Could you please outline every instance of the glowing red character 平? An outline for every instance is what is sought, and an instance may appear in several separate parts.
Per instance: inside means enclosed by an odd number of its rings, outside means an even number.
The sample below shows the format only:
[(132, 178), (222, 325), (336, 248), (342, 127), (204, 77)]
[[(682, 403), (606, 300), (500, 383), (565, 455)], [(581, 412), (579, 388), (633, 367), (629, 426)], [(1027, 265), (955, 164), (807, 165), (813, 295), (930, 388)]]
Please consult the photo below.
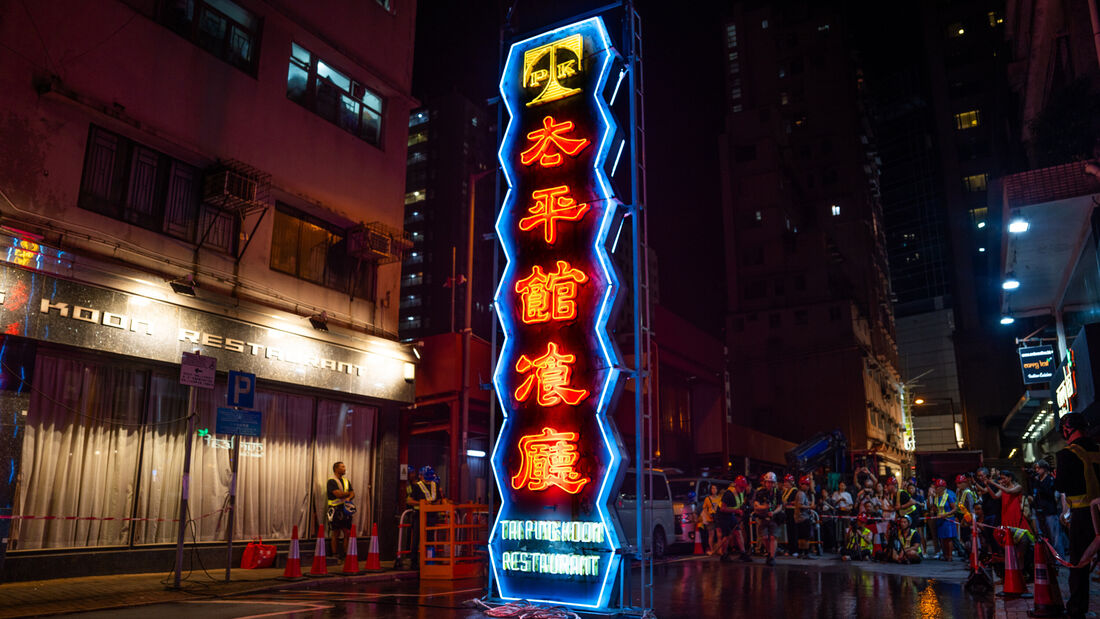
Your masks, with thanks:
[(566, 185), (549, 188), (537, 190), (531, 193), (536, 204), (528, 208), (529, 215), (519, 220), (519, 229), (526, 232), (543, 225), (543, 237), (547, 244), (553, 245), (557, 238), (557, 228), (556, 224), (559, 220), (568, 221), (580, 221), (589, 208), (586, 203), (577, 204), (574, 198), (569, 196), (570, 188)]

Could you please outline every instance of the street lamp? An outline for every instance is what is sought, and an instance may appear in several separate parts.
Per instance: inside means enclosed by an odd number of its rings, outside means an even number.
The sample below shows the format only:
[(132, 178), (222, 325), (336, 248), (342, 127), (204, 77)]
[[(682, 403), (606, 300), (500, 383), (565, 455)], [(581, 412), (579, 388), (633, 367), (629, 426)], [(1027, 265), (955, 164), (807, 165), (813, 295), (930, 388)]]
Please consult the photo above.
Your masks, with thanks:
[(914, 404), (919, 405), (921, 405), (925, 403), (925, 400), (922, 398), (917, 398), (914, 400)]

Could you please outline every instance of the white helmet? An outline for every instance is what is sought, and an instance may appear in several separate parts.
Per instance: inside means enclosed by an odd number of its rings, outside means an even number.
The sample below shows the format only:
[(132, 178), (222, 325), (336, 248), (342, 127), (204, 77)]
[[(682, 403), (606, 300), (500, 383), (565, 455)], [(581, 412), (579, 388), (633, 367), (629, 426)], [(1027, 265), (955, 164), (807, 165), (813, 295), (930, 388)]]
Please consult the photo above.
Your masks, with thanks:
[(767, 482), (776, 482), (777, 480), (776, 474), (773, 472), (766, 472), (762, 478), (762, 481)]

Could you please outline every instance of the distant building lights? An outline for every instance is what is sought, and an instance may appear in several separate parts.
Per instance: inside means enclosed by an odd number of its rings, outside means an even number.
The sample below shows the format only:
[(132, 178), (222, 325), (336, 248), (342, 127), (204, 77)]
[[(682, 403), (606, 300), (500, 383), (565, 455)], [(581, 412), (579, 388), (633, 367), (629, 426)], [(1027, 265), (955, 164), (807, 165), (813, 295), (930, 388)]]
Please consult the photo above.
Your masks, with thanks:
[(965, 34), (965, 30), (964, 28), (960, 28), (957, 30), (957, 34), (960, 35), (960, 36)]
[(1008, 325), (1012, 324), (1016, 321), (1013, 317), (1009, 316), (1003, 316), (1000, 320), (1000, 324), (1003, 325)]
[(979, 221), (977, 224), (977, 228), (980, 229), (984, 229), (986, 226), (986, 222), (984, 221)]
[(1018, 234), (1027, 232), (1030, 226), (1028, 221), (1022, 218), (1018, 217), (1010, 221), (1008, 228), (1009, 233)]
[(985, 253), (986, 249), (985, 247), (979, 247), (978, 250), (979, 253)]
[(831, 207), (831, 212), (832, 216), (839, 216), (840, 214), (840, 206), (837, 204), (833, 204)]
[(1015, 290), (1019, 288), (1020, 284), (1019, 280), (1014, 277), (1010, 275), (1006, 278), (1002, 284), (1002, 289), (1008, 291)]

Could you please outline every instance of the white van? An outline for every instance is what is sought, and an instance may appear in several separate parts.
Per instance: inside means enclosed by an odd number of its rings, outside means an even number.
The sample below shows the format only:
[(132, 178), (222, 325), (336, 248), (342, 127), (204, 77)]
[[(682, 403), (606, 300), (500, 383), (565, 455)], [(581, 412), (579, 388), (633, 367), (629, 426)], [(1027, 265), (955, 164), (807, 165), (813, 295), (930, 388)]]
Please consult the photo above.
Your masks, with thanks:
[[(645, 547), (654, 558), (662, 558), (666, 553), (670, 537), (673, 533), (675, 520), (671, 494), (665, 473), (659, 469), (652, 469), (642, 480), (646, 503), (643, 510), (645, 518), (643, 529), (646, 536)], [(635, 469), (628, 469), (615, 504), (628, 544), (635, 545), (636, 537), (636, 519), (637, 502)], [(650, 487), (652, 481), (652, 500), (648, 495)]]

